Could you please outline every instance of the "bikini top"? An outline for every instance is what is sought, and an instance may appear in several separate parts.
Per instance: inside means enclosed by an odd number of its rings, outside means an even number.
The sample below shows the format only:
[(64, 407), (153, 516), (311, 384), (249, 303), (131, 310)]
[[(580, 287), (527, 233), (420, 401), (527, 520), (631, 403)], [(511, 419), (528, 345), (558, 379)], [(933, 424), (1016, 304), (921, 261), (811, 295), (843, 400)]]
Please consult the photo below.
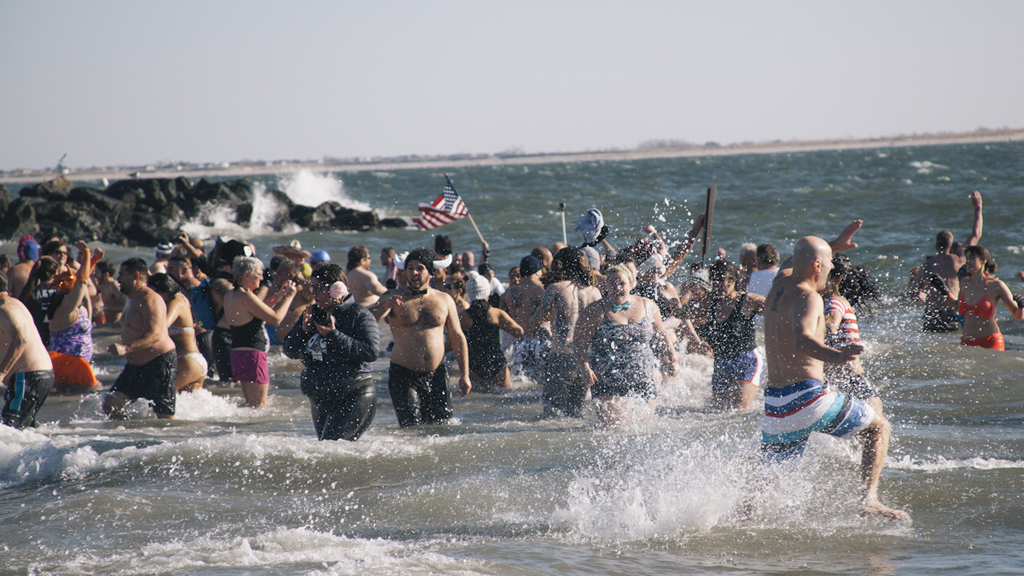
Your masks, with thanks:
[(168, 331), (170, 336), (177, 336), (187, 332), (194, 332), (194, 327), (186, 326), (182, 327), (176, 326), (169, 326)]
[(965, 299), (964, 290), (960, 292), (958, 312), (962, 316), (968, 311), (982, 319), (992, 319), (996, 311), (996, 307), (989, 298), (987, 294), (987, 278), (985, 284), (986, 289), (984, 295), (978, 302), (973, 305), (967, 304)]

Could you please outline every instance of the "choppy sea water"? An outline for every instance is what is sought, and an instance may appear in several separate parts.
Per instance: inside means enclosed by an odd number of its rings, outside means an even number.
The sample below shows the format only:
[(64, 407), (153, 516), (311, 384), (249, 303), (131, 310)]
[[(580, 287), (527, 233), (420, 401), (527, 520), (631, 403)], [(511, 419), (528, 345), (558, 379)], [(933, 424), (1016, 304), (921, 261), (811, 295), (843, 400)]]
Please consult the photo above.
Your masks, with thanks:
[[(1011, 291), (1023, 291), (1015, 273), (1024, 267), (1024, 145), (1013, 143), (640, 161), (464, 168), (449, 171), (503, 272), (531, 248), (562, 240), (560, 201), (569, 221), (593, 206), (601, 209), (619, 247), (649, 222), (671, 239), (689, 226), (681, 221), (702, 210), (705, 187), (719, 185), (712, 244), (736, 256), (741, 241), (774, 242), (784, 253), (805, 233), (831, 237), (855, 217), (866, 221), (851, 257), (878, 275), (888, 297), (871, 312), (859, 314), (867, 372), (878, 387), (894, 432), (880, 493), (884, 502), (911, 512), (909, 524), (863, 519), (857, 515), (858, 451), (849, 442), (814, 438), (802, 466), (786, 475), (771, 494), (756, 493), (758, 414), (713, 414), (702, 409), (709, 394), (710, 361), (687, 356), (680, 380), (661, 391), (659, 413), (649, 427), (600, 429), (591, 413), (581, 420), (540, 418), (539, 389), (521, 383), (506, 395), (474, 395), (455, 401), (456, 420), (444, 426), (399, 430), (382, 380), (376, 422), (358, 443), (315, 441), (306, 400), (297, 391), (298, 364), (273, 353), (271, 405), (260, 413), (242, 407), (238, 389), (216, 388), (180, 397), (177, 422), (156, 422), (138, 405), (138, 420), (113, 424), (102, 419), (98, 396), (51, 397), (39, 414), (43, 427), (27, 432), (0, 426), (0, 574), (675, 574), (679, 573), (922, 574), (1020, 574), (1024, 554), (1024, 328), (1001, 309), (997, 316), (1010, 348), (1004, 353), (959, 348), (956, 336), (919, 333), (920, 308), (897, 299), (911, 268), (930, 253), (936, 231), (948, 227), (961, 240), (971, 228), (970, 190), (984, 194), (984, 245), (992, 252)], [(262, 184), (283, 189), (301, 204), (336, 199), (392, 215), (413, 217), (416, 204), (434, 199), (443, 185), (443, 169), (261, 177)], [(282, 233), (240, 229), (213, 214), (213, 226), (185, 225), (194, 234), (248, 237), (268, 260), (271, 247), (297, 237), (307, 249), (326, 249), (339, 261), (354, 243), (404, 250), (431, 243), (431, 234), (408, 229), (358, 233)], [(478, 249), (476, 234), (467, 220), (442, 228), (459, 250)], [(101, 379), (110, 383), (119, 371), (118, 360), (102, 354), (96, 358)], [(740, 504), (753, 494), (762, 502), (753, 517), (739, 515)], [(115, 260), (130, 253), (123, 248), (107, 247)]]

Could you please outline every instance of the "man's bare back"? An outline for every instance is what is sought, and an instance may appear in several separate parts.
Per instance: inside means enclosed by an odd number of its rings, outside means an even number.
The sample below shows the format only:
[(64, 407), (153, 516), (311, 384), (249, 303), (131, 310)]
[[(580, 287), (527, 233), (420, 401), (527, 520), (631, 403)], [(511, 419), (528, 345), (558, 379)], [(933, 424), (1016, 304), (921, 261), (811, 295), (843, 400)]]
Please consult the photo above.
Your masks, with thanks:
[[(766, 453), (792, 451), (792, 445), (805, 440), (815, 429), (846, 438), (854, 434), (863, 440), (861, 477), (864, 493), (861, 513), (866, 516), (880, 516), (895, 520), (910, 519), (906, 512), (885, 506), (878, 500), (877, 489), (887, 453), (891, 426), (888, 421), (864, 402), (855, 398), (840, 399), (823, 381), (824, 363), (843, 364), (858, 357), (865, 349), (859, 344), (852, 344), (840, 350), (824, 345), (825, 326), (824, 307), (819, 291), (825, 288), (828, 275), (832, 268), (832, 249), (823, 239), (811, 236), (800, 239), (795, 246), (792, 270), (781, 271), (773, 282), (765, 306), (765, 337), (767, 374), (762, 449)], [(796, 394), (807, 394), (807, 401), (794, 410), (785, 404)], [(833, 415), (830, 408), (841, 402), (845, 409)], [(806, 419), (816, 414), (822, 419), (815, 423)], [(787, 435), (782, 441), (775, 438), (783, 430)], [(803, 440), (793, 440), (794, 434), (804, 434)], [(774, 390), (794, 386), (782, 393)]]
[(27, 261), (25, 262), (20, 262), (11, 267), (7, 274), (9, 281), (9, 294), (16, 298), (19, 298), (23, 289), (27, 282), (35, 261)]
[(385, 293), (387, 289), (384, 285), (380, 283), (376, 275), (371, 271), (361, 266), (348, 271), (347, 273), (349, 289), (357, 303), (365, 307), (369, 307), (376, 303), (381, 295)]
[[(525, 328), (529, 325), (531, 317), (543, 300), (545, 289), (539, 280), (534, 276), (522, 279), (520, 283), (510, 286), (502, 298), (504, 308), (516, 323)], [(537, 337), (538, 330), (546, 331), (542, 324), (525, 334), (526, 339)]]
[(571, 354), (575, 327), (581, 311), (588, 305), (601, 299), (601, 292), (595, 286), (580, 286), (568, 280), (551, 284), (547, 287), (541, 309), (546, 308), (550, 310), (550, 319), (552, 330), (552, 353)]
[[(0, 292), (0, 371), (0, 376), (6, 384), (12, 375), (18, 373), (53, 369), (51, 359), (43, 343), (30, 313), (24, 304), (10, 296), (7, 292)], [(16, 348), (13, 352), (16, 356), (9, 368), (3, 365), (8, 355), (12, 353), (12, 347), (24, 346), (19, 352)]]

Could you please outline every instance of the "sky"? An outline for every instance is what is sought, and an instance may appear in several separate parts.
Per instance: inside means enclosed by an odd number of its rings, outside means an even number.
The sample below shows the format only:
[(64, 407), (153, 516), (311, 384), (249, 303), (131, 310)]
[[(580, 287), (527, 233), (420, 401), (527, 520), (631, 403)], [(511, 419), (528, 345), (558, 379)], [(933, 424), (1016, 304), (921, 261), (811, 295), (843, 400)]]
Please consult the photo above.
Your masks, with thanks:
[(884, 136), (1024, 126), (1024, 1), (709, 2), (659, 1), (372, 2), (146, 1), (0, 1), (0, 170), (52, 168), (65, 152), (67, 167), (139, 166), (184, 162), (207, 163), (521, 151), (531, 153), (633, 148), (649, 140), (726, 143)]

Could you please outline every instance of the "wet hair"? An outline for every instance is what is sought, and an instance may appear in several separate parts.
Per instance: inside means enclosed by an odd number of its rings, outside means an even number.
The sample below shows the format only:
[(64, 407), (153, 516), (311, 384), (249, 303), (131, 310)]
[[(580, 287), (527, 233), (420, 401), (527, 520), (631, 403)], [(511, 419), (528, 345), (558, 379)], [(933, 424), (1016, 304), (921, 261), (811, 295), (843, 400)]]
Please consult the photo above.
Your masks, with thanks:
[(635, 287), (636, 283), (636, 278), (633, 272), (625, 264), (612, 264), (603, 268), (602, 271), (605, 276), (610, 276), (615, 273), (620, 273), (625, 275), (630, 285)]
[(108, 260), (104, 259), (99, 262), (95, 265), (94, 269), (102, 273), (112, 277), (116, 274), (116, 270), (112, 262)]
[(434, 252), (442, 258), (452, 254), (452, 243), (450, 238), (446, 235), (437, 235), (435, 238), (435, 245)]
[(977, 259), (981, 260), (986, 263), (991, 262), (991, 256), (988, 250), (982, 246), (978, 245), (971, 246), (964, 247), (964, 253), (965, 257), (972, 255)]
[(125, 260), (121, 265), (127, 272), (139, 272), (143, 277), (147, 277), (149, 274), (149, 268), (144, 259), (137, 257), (133, 257)]
[(370, 256), (369, 250), (364, 246), (360, 245), (356, 245), (349, 250), (347, 255), (348, 259), (346, 270), (350, 271), (358, 267), (361, 262), (364, 258), (369, 258)]
[(18, 298), (24, 302), (31, 298), (33, 292), (41, 285), (49, 286), (56, 274), (60, 265), (55, 259), (49, 256), (41, 256), (33, 266), (27, 281)]
[(185, 256), (177, 255), (176, 256), (169, 258), (167, 262), (182, 262), (191, 269), (191, 262), (189, 258)]
[(756, 251), (757, 258), (759, 265), (763, 264), (769, 267), (773, 267), (779, 264), (780, 258), (777, 249), (774, 245), (768, 243), (764, 243), (757, 246)]
[(737, 266), (727, 260), (721, 259), (714, 262), (708, 269), (709, 277), (713, 284), (724, 284), (726, 279), (738, 279), (738, 270)]
[(438, 259), (437, 253), (427, 248), (419, 248), (410, 252), (405, 259), (406, 267), (410, 261), (418, 261), (426, 267), (428, 274), (432, 277), (435, 275), (436, 271), (433, 263)]
[(6, 292), (8, 289), (8, 279), (6, 274), (0, 272), (0, 292)]
[(258, 258), (247, 256), (237, 256), (233, 262), (232, 269), (236, 284), (237, 284), (246, 273), (255, 274), (263, 268), (263, 264)]
[(594, 273), (589, 264), (589, 259), (583, 251), (574, 247), (569, 247), (561, 249), (553, 260), (550, 270), (543, 275), (542, 282), (546, 287), (553, 283), (568, 280), (583, 286), (594, 286), (595, 282)]
[(348, 278), (341, 266), (335, 263), (324, 263), (313, 270), (311, 276), (311, 280), (316, 280), (323, 286), (329, 286), (338, 281), (348, 284)]
[(832, 257), (833, 268), (829, 274), (829, 279), (842, 278), (838, 287), (839, 293), (850, 302), (851, 306), (857, 307), (870, 306), (870, 303), (879, 300), (881, 294), (876, 281), (864, 268), (855, 263), (842, 253), (836, 253)]
[(948, 230), (942, 230), (937, 234), (935, 246), (936, 250), (944, 250), (952, 247), (954, 238), (952, 233)]
[(180, 292), (180, 288), (176, 281), (169, 275), (165, 273), (158, 273), (150, 276), (147, 281), (147, 286), (159, 294), (169, 293), (172, 298)]

